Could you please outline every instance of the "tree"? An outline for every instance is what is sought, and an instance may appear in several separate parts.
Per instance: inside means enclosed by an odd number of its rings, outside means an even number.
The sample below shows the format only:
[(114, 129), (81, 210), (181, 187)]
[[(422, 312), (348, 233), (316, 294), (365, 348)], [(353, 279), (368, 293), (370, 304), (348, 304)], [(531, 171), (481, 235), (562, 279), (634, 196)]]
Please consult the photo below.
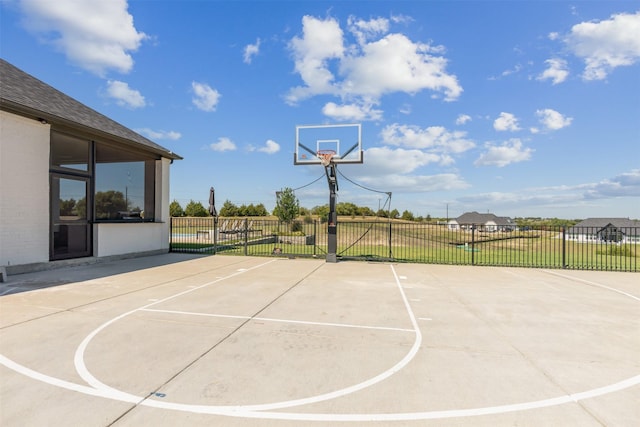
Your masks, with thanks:
[(87, 218), (86, 211), (87, 213), (86, 204), (86, 198), (81, 198), (83, 199), (78, 200), (75, 207), (76, 214), (81, 218)]
[(310, 210), (304, 207), (300, 207), (299, 211), (299, 215), (302, 216), (306, 217), (310, 215)]
[(263, 204), (253, 205), (255, 204), (250, 204), (247, 206), (242, 204), (238, 210), (239, 216), (245, 216), (249, 217), (260, 216), (266, 216), (269, 214)]
[(297, 216), (300, 208), (299, 201), (295, 195), (293, 189), (287, 187), (283, 190), (276, 193), (276, 206), (274, 209), (273, 214), (277, 216), (282, 222), (289, 223), (294, 220)]
[(328, 204), (327, 204), (320, 206), (316, 206), (312, 208), (311, 212), (313, 215), (317, 215), (320, 219), (322, 223), (324, 223), (328, 221), (328, 217), (330, 209)]
[(125, 199), (125, 196), (122, 192), (113, 190), (103, 192), (101, 191), (96, 192), (95, 196), (96, 218), (99, 219), (119, 219), (120, 216), (119, 212), (123, 212), (128, 210), (127, 203)]
[(225, 217), (229, 217), (238, 216), (239, 214), (239, 208), (234, 204), (228, 200), (226, 200), (223, 205), (223, 206), (220, 211), (220, 216)]
[(186, 216), (195, 217), (205, 217), (209, 216), (209, 212), (205, 209), (201, 202), (196, 202), (192, 200), (186, 205), (184, 212)]
[(268, 216), (268, 212), (264, 204), (260, 203), (255, 208), (255, 216)]
[(169, 209), (170, 213), (170, 216), (175, 217), (181, 217), (185, 215), (184, 211), (180, 204), (175, 200), (170, 203)]
[(363, 216), (361, 217), (370, 216), (375, 216), (375, 213), (371, 208), (367, 207), (359, 207), (358, 210), (358, 215)]
[(67, 200), (60, 199), (59, 210), (60, 212), (60, 216), (70, 216), (74, 215), (74, 212), (76, 208), (76, 200), (72, 198)]
[(341, 202), (336, 205), (336, 211), (338, 215), (350, 216), (354, 216), (358, 214), (358, 208), (355, 204), (348, 202)]
[(412, 221), (415, 219), (413, 213), (407, 210), (404, 210), (401, 217), (404, 220)]
[(395, 219), (397, 219), (400, 215), (399, 211), (397, 209), (393, 209), (389, 214), (390, 218)]

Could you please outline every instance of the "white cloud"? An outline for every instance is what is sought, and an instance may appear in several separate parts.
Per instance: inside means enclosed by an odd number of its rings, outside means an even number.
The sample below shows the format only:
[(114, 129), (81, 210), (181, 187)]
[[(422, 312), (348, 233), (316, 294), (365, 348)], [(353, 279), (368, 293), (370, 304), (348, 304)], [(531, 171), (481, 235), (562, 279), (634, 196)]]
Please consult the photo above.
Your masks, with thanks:
[(361, 20), (351, 15), (348, 19), (348, 29), (356, 38), (360, 45), (373, 38), (380, 34), (386, 34), (389, 30), (389, 21), (385, 18), (372, 19), (368, 21)]
[(446, 101), (456, 100), (463, 91), (456, 77), (446, 72), (447, 60), (439, 54), (445, 50), (441, 47), (412, 41), (403, 34), (395, 33), (383, 35), (388, 31), (389, 20), (381, 18), (364, 21), (351, 17), (347, 26), (356, 38), (356, 43), (346, 46), (345, 35), (338, 22), (334, 18), (320, 19), (305, 15), (303, 19), (303, 37), (294, 37), (289, 44), (295, 60), (295, 68), (305, 85), (291, 88), (286, 97), (287, 103), (294, 104), (309, 97), (322, 94), (339, 96), (344, 99), (358, 99), (360, 104), (377, 103), (382, 95), (397, 92), (414, 94), (426, 89), (443, 94)]
[(529, 160), (534, 150), (523, 146), (522, 142), (519, 139), (515, 138), (509, 140), (498, 146), (491, 143), (486, 143), (484, 147), (488, 150), (481, 155), (474, 163), (477, 166), (494, 166), (503, 167), (513, 163)]
[(561, 83), (565, 81), (569, 74), (566, 60), (555, 58), (544, 61), (548, 66), (536, 79), (541, 81), (546, 80), (551, 80), (553, 85)]
[[(521, 187), (516, 193), (500, 192), (480, 193), (458, 198), (457, 203), (469, 206), (491, 206), (497, 211), (509, 211), (520, 210), (522, 215), (535, 215), (546, 211), (557, 212), (568, 208), (576, 218), (584, 218), (590, 216), (624, 216), (633, 218), (637, 215), (638, 209), (621, 210), (617, 207), (613, 209), (611, 199), (627, 198), (633, 200), (638, 200), (640, 192), (640, 168), (594, 183), (581, 183), (573, 185), (564, 185), (541, 187)], [(576, 208), (579, 212), (596, 210), (601, 214), (576, 214)], [(632, 202), (628, 206), (635, 206)]]
[(350, 173), (357, 176), (359, 181), (367, 185), (387, 191), (393, 191), (415, 193), (438, 191), (443, 191), (468, 188), (469, 186), (460, 175), (451, 173), (431, 175), (422, 175), (413, 173), (420, 168), (435, 163), (441, 163), (444, 156), (431, 153), (426, 153), (421, 150), (385, 147), (374, 147), (366, 150), (364, 154), (366, 160), (365, 164), (359, 166)]
[(176, 140), (180, 139), (182, 135), (178, 132), (174, 131), (165, 131), (163, 130), (157, 131), (147, 128), (140, 128), (135, 131), (153, 140), (159, 140), (163, 139), (170, 140)]
[(540, 123), (548, 130), (558, 130), (568, 126), (572, 123), (573, 118), (563, 116), (562, 114), (552, 109), (544, 109), (542, 110), (537, 110), (536, 114), (540, 119)]
[(634, 169), (629, 172), (620, 174), (611, 179), (606, 179), (588, 186), (587, 190), (584, 194), (585, 198), (589, 199), (593, 199), (617, 197), (638, 197), (640, 194), (640, 169)]
[(409, 125), (402, 125), (395, 123), (384, 127), (380, 133), (381, 141), (385, 144), (418, 149), (423, 150), (427, 150), (433, 153), (452, 153), (456, 154), (464, 152), (474, 147), (476, 143), (466, 138), (466, 132), (460, 131), (448, 131), (445, 127), (436, 126), (428, 127), (423, 129), (417, 126)]
[(244, 52), (243, 61), (248, 64), (251, 64), (253, 57), (256, 56), (259, 52), (261, 42), (260, 38), (258, 38), (255, 44), (249, 44), (245, 47)]
[(353, 121), (376, 120), (382, 120), (382, 110), (374, 109), (372, 104), (363, 105), (361, 104), (348, 104), (338, 105), (332, 102), (328, 102), (322, 109), (323, 114), (336, 120), (341, 121)]
[(407, 115), (411, 114), (412, 110), (411, 105), (407, 104), (404, 104), (398, 108), (398, 112), (399, 112), (402, 114)]
[(508, 69), (502, 72), (501, 75), (503, 77), (509, 76), (510, 75), (520, 73), (518, 72), (522, 71), (523, 67), (521, 64), (516, 64), (513, 69)]
[(146, 105), (145, 99), (139, 91), (130, 88), (127, 83), (119, 81), (108, 80), (107, 85), (107, 95), (111, 98), (115, 99), (118, 105), (133, 108), (140, 108)]
[(373, 170), (382, 175), (393, 173), (401, 173), (408, 174), (421, 167), (433, 163), (439, 163), (442, 157), (437, 154), (427, 153), (417, 149), (410, 149), (383, 147), (374, 147), (366, 150), (364, 154), (367, 165), (367, 169)]
[(387, 35), (381, 39), (361, 46), (361, 51), (343, 58), (340, 65), (340, 70), (346, 76), (341, 87), (344, 92), (355, 95), (377, 98), (385, 94), (396, 92), (402, 92), (414, 94), (426, 89), (443, 93), (447, 101), (455, 100), (461, 95), (462, 89), (455, 76), (446, 73), (447, 60), (443, 57), (430, 55), (435, 51), (440, 51), (440, 47), (433, 47), (424, 43), (415, 43), (402, 34), (395, 33)]
[(127, 73), (132, 69), (134, 61), (130, 54), (138, 49), (142, 41), (148, 38), (145, 34), (136, 30), (132, 17), (128, 12), (127, 0), (99, 1), (58, 0), (22, 0), (20, 4), (24, 17), (24, 25), (29, 30), (64, 53), (69, 60), (83, 68), (100, 76), (104, 76), (109, 69), (122, 73)]
[(406, 193), (423, 193), (439, 191), (449, 191), (466, 189), (470, 186), (462, 177), (456, 174), (450, 173), (430, 175), (405, 175), (401, 173), (396, 174), (364, 176), (360, 176), (359, 180), (367, 185), (378, 188), (382, 188), (388, 191)]
[(613, 15), (608, 20), (588, 22), (583, 22), (572, 27), (571, 31), (563, 40), (572, 53), (585, 61), (585, 69), (582, 76), (586, 80), (604, 80), (616, 67), (633, 65), (640, 60), (640, 11), (633, 14), (624, 13)]
[(294, 37), (288, 44), (294, 55), (295, 69), (300, 75), (306, 86), (292, 89), (287, 98), (288, 102), (293, 104), (302, 99), (318, 94), (335, 93), (333, 85), (334, 77), (328, 66), (328, 60), (342, 57), (344, 52), (343, 39), (343, 33), (337, 21), (331, 18), (320, 20), (307, 15), (302, 18), (303, 30), (303, 37)]
[(219, 92), (208, 85), (204, 83), (192, 82), (192, 90), (195, 95), (192, 101), (195, 106), (199, 109), (208, 112), (215, 111), (218, 103), (221, 96)]
[(496, 131), (517, 131), (521, 129), (518, 124), (518, 120), (512, 113), (501, 112), (499, 117), (495, 120), (493, 126)]
[(272, 140), (267, 140), (264, 146), (258, 149), (258, 151), (263, 152), (268, 154), (272, 154), (276, 153), (281, 150), (280, 149), (280, 145), (276, 142)]
[(237, 149), (236, 145), (232, 142), (230, 138), (226, 137), (220, 137), (217, 142), (210, 144), (210, 149), (218, 152), (233, 151)]
[(460, 114), (457, 118), (455, 122), (456, 125), (463, 125), (472, 120), (471, 116), (464, 114)]

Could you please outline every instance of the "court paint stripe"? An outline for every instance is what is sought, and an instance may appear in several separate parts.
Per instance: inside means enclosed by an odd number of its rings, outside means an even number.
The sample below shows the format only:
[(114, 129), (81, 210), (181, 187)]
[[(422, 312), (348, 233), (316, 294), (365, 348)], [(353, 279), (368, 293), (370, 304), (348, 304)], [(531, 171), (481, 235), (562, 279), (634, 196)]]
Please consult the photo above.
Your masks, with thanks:
[[(297, 406), (329, 400), (344, 396), (361, 390), (383, 381), (396, 373), (406, 366), (416, 355), (422, 342), (422, 335), (412, 310), (394, 267), (390, 265), (395, 281), (395, 286), (399, 291), (414, 329), (415, 337), (413, 346), (403, 359), (387, 370), (366, 381), (341, 389), (331, 392), (305, 398), (266, 404), (231, 406), (212, 406), (211, 409), (215, 411), (239, 410), (246, 412), (271, 410)], [(108, 386), (100, 381), (91, 374), (84, 363), (84, 353), (91, 340), (100, 332), (115, 322), (137, 311), (145, 309), (217, 282), (222, 279), (217, 280), (163, 299), (123, 314), (105, 323), (88, 335), (78, 348), (74, 360), (79, 375), (89, 384), (95, 388), (105, 391), (110, 391), (116, 394), (122, 393), (127, 398), (133, 398), (134, 396)], [(147, 402), (156, 402), (161, 405), (176, 405), (169, 402), (163, 402), (145, 398), (140, 404), (157, 407), (155, 403)], [(253, 267), (247, 270), (255, 269), (274, 261), (272, 261)], [(227, 276), (227, 278), (246, 272), (245, 271)], [(183, 407), (197, 406), (188, 404)]]
[(38, 372), (19, 364), (3, 355), (0, 353), (0, 364), (16, 372), (35, 380), (72, 391), (78, 392), (94, 396), (118, 400), (127, 402), (136, 403), (140, 403), (140, 398), (136, 396), (132, 396), (136, 399), (129, 400), (122, 395), (115, 395), (111, 393), (106, 393), (102, 390), (99, 390), (92, 387), (71, 382), (57, 378)]
[(374, 330), (380, 330), (406, 332), (416, 332), (412, 329), (375, 326), (359, 325), (339, 323), (305, 321), (257, 317), (230, 315), (212, 314), (206, 313), (190, 312), (170, 310), (148, 309), (140, 309), (139, 311), (175, 314), (194, 316), (200, 316), (220, 318), (229, 318), (233, 319), (246, 320), (250, 319), (260, 321), (280, 323), (284, 323), (299, 324), (315, 326), (325, 326), (345, 328), (350, 328)]
[[(187, 412), (235, 417), (263, 419), (273, 419), (306, 421), (391, 421), (437, 419), (477, 416), (482, 415), (497, 414), (555, 406), (567, 403), (573, 403), (623, 390), (640, 384), (640, 374), (610, 385), (582, 392), (538, 401), (489, 407), (454, 410), (430, 411), (402, 413), (354, 414), (308, 413), (260, 412), (247, 410), (241, 406), (232, 406), (218, 407), (198, 405), (179, 404), (148, 399), (144, 400), (141, 405), (162, 409), (167, 409)], [(139, 402), (136, 400), (126, 400), (121, 392), (115, 394), (62, 380), (39, 373), (15, 362), (0, 354), (0, 363), (8, 368), (28, 377), (59, 387), (78, 392), (101, 397), (130, 402)], [(567, 278), (579, 280), (589, 284), (613, 291), (639, 301), (639, 298), (620, 290), (603, 285), (567, 276)], [(140, 397), (132, 396), (137, 399)]]
[(299, 413), (249, 411), (241, 407), (218, 407), (203, 405), (180, 404), (148, 399), (140, 402), (139, 397), (131, 396), (135, 399), (127, 399), (125, 395), (120, 393), (114, 394), (108, 391), (97, 389), (63, 380), (40, 373), (23, 366), (0, 354), (0, 364), (18, 373), (38, 381), (69, 390), (99, 397), (131, 403), (136, 403), (153, 408), (174, 410), (184, 412), (247, 418), (307, 421), (349, 421), (353, 422), (376, 421), (397, 421), (453, 418), (497, 414), (555, 406), (568, 403), (573, 403), (623, 390), (640, 384), (640, 375), (603, 387), (583, 392), (533, 402), (480, 408), (434, 411), (398, 413), (358, 414)]
[[(91, 374), (84, 361), (84, 354), (89, 344), (96, 335), (112, 324), (142, 309), (148, 308), (153, 306), (176, 298), (193, 292), (219, 282), (223, 280), (237, 276), (277, 261), (277, 259), (271, 260), (246, 269), (242, 269), (223, 277), (206, 283), (197, 287), (189, 289), (151, 303), (125, 313), (106, 322), (90, 333), (81, 343), (78, 347), (74, 356), (74, 364), (78, 373), (83, 380), (96, 389), (106, 390), (110, 390), (114, 393), (120, 394), (124, 392), (108, 386), (100, 381)], [(132, 396), (127, 393), (123, 393), (128, 396)]]
[(413, 360), (419, 349), (422, 342), (422, 335), (417, 322), (397, 274), (393, 265), (390, 265), (395, 281), (395, 284), (400, 293), (415, 333), (415, 339), (411, 349), (400, 361), (390, 368), (383, 372), (363, 382), (327, 393), (305, 398), (267, 404), (249, 405), (243, 405), (237, 408), (247, 412), (260, 411), (273, 411), (271, 410), (310, 404), (330, 400), (345, 396), (364, 389), (376, 384), (390, 377), (402, 369)]
[(640, 302), (640, 297), (634, 295), (611, 287), (594, 282), (584, 279), (563, 274), (548, 270), (542, 270), (549, 274), (561, 277), (567, 279), (577, 281), (593, 286), (609, 290), (623, 295), (633, 299)]

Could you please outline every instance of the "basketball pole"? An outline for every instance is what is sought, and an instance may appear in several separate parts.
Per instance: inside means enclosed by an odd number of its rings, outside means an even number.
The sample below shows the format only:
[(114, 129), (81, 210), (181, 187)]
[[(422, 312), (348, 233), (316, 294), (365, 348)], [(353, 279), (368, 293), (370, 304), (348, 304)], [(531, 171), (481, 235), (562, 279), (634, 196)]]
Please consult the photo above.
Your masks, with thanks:
[(326, 262), (335, 263), (337, 262), (337, 224), (336, 199), (336, 195), (338, 190), (336, 169), (336, 165), (332, 162), (324, 166), (330, 192), (329, 206), (328, 223), (328, 241)]

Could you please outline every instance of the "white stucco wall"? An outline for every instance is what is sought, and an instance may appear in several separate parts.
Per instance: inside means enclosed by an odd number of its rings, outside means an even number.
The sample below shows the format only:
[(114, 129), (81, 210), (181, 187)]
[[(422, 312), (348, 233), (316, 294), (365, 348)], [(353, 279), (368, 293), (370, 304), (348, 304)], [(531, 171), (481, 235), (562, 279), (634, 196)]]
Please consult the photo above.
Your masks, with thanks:
[(94, 224), (94, 255), (100, 257), (119, 255), (134, 254), (140, 252), (144, 252), (157, 251), (165, 248), (168, 252), (168, 242), (163, 244), (163, 236), (167, 233), (163, 230), (168, 227), (168, 223), (137, 223), (133, 224), (111, 223)]
[(35, 120), (28, 119), (0, 110), (0, 266), (7, 266), (43, 262), (49, 261), (49, 172), (50, 126)]

